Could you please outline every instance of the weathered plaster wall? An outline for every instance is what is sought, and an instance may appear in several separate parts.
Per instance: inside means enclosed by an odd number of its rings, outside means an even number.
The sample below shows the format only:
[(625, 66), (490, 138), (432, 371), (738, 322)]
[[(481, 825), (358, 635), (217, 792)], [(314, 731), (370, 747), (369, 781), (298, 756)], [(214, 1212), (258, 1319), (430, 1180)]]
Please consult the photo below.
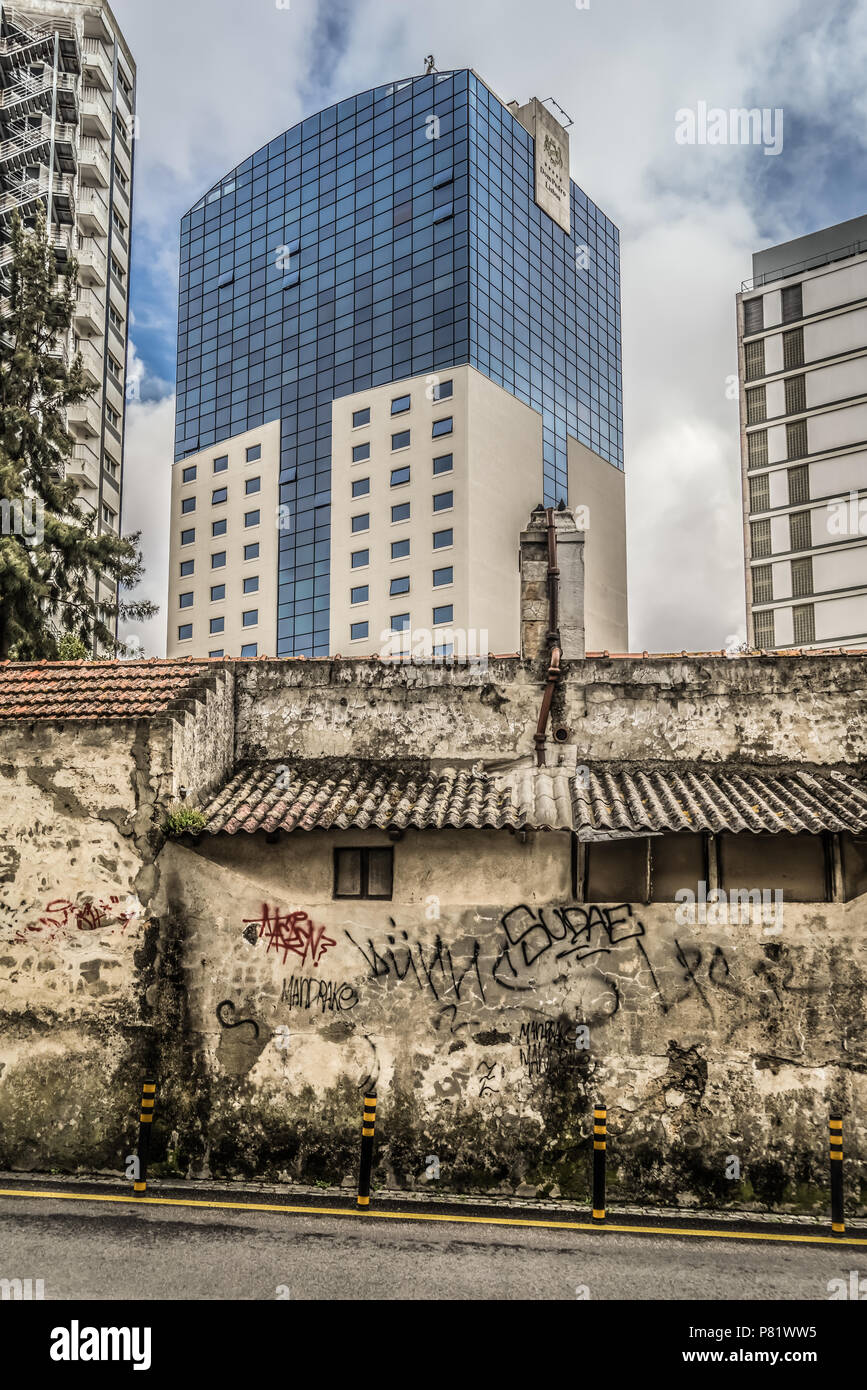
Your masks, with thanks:
[(135, 1085), (140, 1067), (123, 1079), (123, 1068), (140, 1052), (136, 1038), (142, 1026), (141, 967), (148, 952), (149, 900), (154, 881), (150, 836), (157, 800), (168, 776), (167, 728), (155, 730), (144, 720), (106, 727), (95, 724), (18, 724), (4, 726), (0, 735), (0, 795), (4, 809), (0, 864), (0, 1166), (75, 1166), (86, 1153), (95, 1167), (115, 1159), (127, 1121), (124, 1091)]
[[(178, 1122), (179, 1107), (167, 1097), (181, 1170), (342, 1181), (356, 1171), (360, 1089), (371, 1079), (378, 1088), (378, 1181), (422, 1185), (435, 1157), (441, 1186), (586, 1194), (590, 1109), (601, 1096), (609, 1106), (613, 1195), (716, 1203), (749, 1202), (806, 1209), (826, 1201), (826, 1121), (830, 1107), (844, 1109), (849, 1200), (863, 1203), (867, 965), (861, 904), (786, 905), (782, 932), (756, 925), (679, 925), (672, 905), (579, 906), (571, 901), (568, 835), (534, 835), (525, 845), (512, 835), (465, 831), (408, 834), (397, 846), (394, 902), (332, 901), (333, 834), (316, 832), (268, 844), (263, 836), (205, 839), (196, 848), (167, 845), (162, 856), (163, 921), (176, 923), (186, 982), (187, 1075), (194, 1078), (195, 1102)], [(351, 843), (387, 844), (386, 837), (371, 831)], [(740, 1163), (740, 1182), (730, 1177), (732, 1156)]]
[[(568, 728), (580, 762), (613, 759), (673, 758), (718, 761), (736, 759), (784, 762), (801, 759), (819, 764), (861, 765), (867, 758), (867, 665), (862, 658), (777, 657), (736, 659), (706, 658), (593, 659), (568, 665), (552, 706), (552, 722)], [(538, 676), (516, 659), (491, 659), (486, 669), (424, 667), (394, 669), (378, 663), (324, 662), (259, 662), (237, 668), (237, 757), (322, 756), (468, 758), (504, 758), (530, 752), (541, 698)]]

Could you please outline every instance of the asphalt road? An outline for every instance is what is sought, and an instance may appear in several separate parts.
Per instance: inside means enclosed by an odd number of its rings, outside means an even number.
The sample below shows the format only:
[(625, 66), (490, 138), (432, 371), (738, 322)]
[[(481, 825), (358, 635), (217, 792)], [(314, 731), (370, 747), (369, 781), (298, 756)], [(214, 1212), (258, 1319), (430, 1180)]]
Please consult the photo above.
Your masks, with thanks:
[(88, 1299), (417, 1300), (613, 1300), (829, 1299), (828, 1281), (849, 1277), (854, 1268), (867, 1280), (867, 1250), (734, 1239), (634, 1235), (348, 1216), (323, 1216), (113, 1205), (78, 1200), (0, 1198), (0, 1278), (43, 1278), (46, 1300)]

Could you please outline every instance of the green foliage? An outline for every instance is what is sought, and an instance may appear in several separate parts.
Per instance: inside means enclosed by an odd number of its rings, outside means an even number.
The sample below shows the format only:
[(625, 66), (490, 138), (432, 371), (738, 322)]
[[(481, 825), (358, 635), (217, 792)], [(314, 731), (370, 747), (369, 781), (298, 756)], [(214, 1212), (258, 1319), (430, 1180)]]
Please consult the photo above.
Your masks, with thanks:
[[(138, 533), (123, 538), (99, 531), (97, 514), (80, 501), (77, 484), (64, 476), (74, 443), (66, 424), (66, 409), (89, 399), (80, 354), (67, 364), (64, 354), (75, 304), (78, 268), (74, 261), (61, 277), (47, 236), (44, 213), (40, 213), (35, 230), (26, 230), (16, 216), (12, 226), (11, 288), (8, 301), (0, 301), (0, 504), (4, 508), (0, 530), (0, 660), (58, 659), (62, 633), (78, 638), (88, 654), (95, 646), (118, 656), (126, 650), (113, 636), (118, 619), (141, 620), (157, 612), (151, 602), (125, 602), (120, 593), (135, 587), (143, 575)], [(22, 508), (39, 522), (23, 534), (9, 519)], [(96, 601), (97, 574), (116, 596), (110, 602)]]
[(72, 633), (64, 633), (59, 640), (57, 648), (57, 659), (61, 661), (70, 661), (87, 659), (89, 653), (80, 637)]
[(179, 836), (185, 834), (199, 835), (205, 828), (207, 823), (205, 818), (199, 810), (180, 803), (173, 803), (167, 812), (162, 828), (164, 833), (169, 836)]

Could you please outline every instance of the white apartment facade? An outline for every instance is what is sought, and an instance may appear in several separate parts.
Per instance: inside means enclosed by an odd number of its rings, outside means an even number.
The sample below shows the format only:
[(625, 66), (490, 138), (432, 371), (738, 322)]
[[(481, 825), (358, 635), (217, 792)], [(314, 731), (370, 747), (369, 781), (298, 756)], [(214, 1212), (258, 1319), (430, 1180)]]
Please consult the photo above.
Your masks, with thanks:
[[(32, 224), (39, 203), (45, 208), (58, 263), (74, 257), (79, 264), (79, 287), (69, 351), (80, 352), (92, 398), (68, 410), (68, 424), (75, 441), (66, 472), (78, 485), (81, 504), (95, 513), (99, 530), (120, 534), (123, 478), (135, 117), (136, 65), (109, 5), (102, 0), (29, 0), (22, 6), (0, 4), (0, 293), (4, 293), (10, 264), (9, 229), (14, 212)], [(112, 589), (103, 586), (96, 598), (113, 599)]]
[(867, 215), (754, 255), (753, 277), (737, 297), (742, 467), (748, 638), (755, 648), (867, 647), (867, 220)]

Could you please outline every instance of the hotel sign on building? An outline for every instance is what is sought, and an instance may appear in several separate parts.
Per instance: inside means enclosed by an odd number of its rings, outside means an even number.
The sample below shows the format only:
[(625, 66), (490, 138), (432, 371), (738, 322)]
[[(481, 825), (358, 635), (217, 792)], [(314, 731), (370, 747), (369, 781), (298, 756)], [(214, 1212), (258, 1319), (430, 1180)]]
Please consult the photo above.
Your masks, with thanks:
[(533, 99), (520, 109), (514, 104), (509, 108), (534, 139), (535, 149), (535, 201), (567, 234), (571, 232), (570, 205), (570, 153), (568, 132), (538, 99)]

